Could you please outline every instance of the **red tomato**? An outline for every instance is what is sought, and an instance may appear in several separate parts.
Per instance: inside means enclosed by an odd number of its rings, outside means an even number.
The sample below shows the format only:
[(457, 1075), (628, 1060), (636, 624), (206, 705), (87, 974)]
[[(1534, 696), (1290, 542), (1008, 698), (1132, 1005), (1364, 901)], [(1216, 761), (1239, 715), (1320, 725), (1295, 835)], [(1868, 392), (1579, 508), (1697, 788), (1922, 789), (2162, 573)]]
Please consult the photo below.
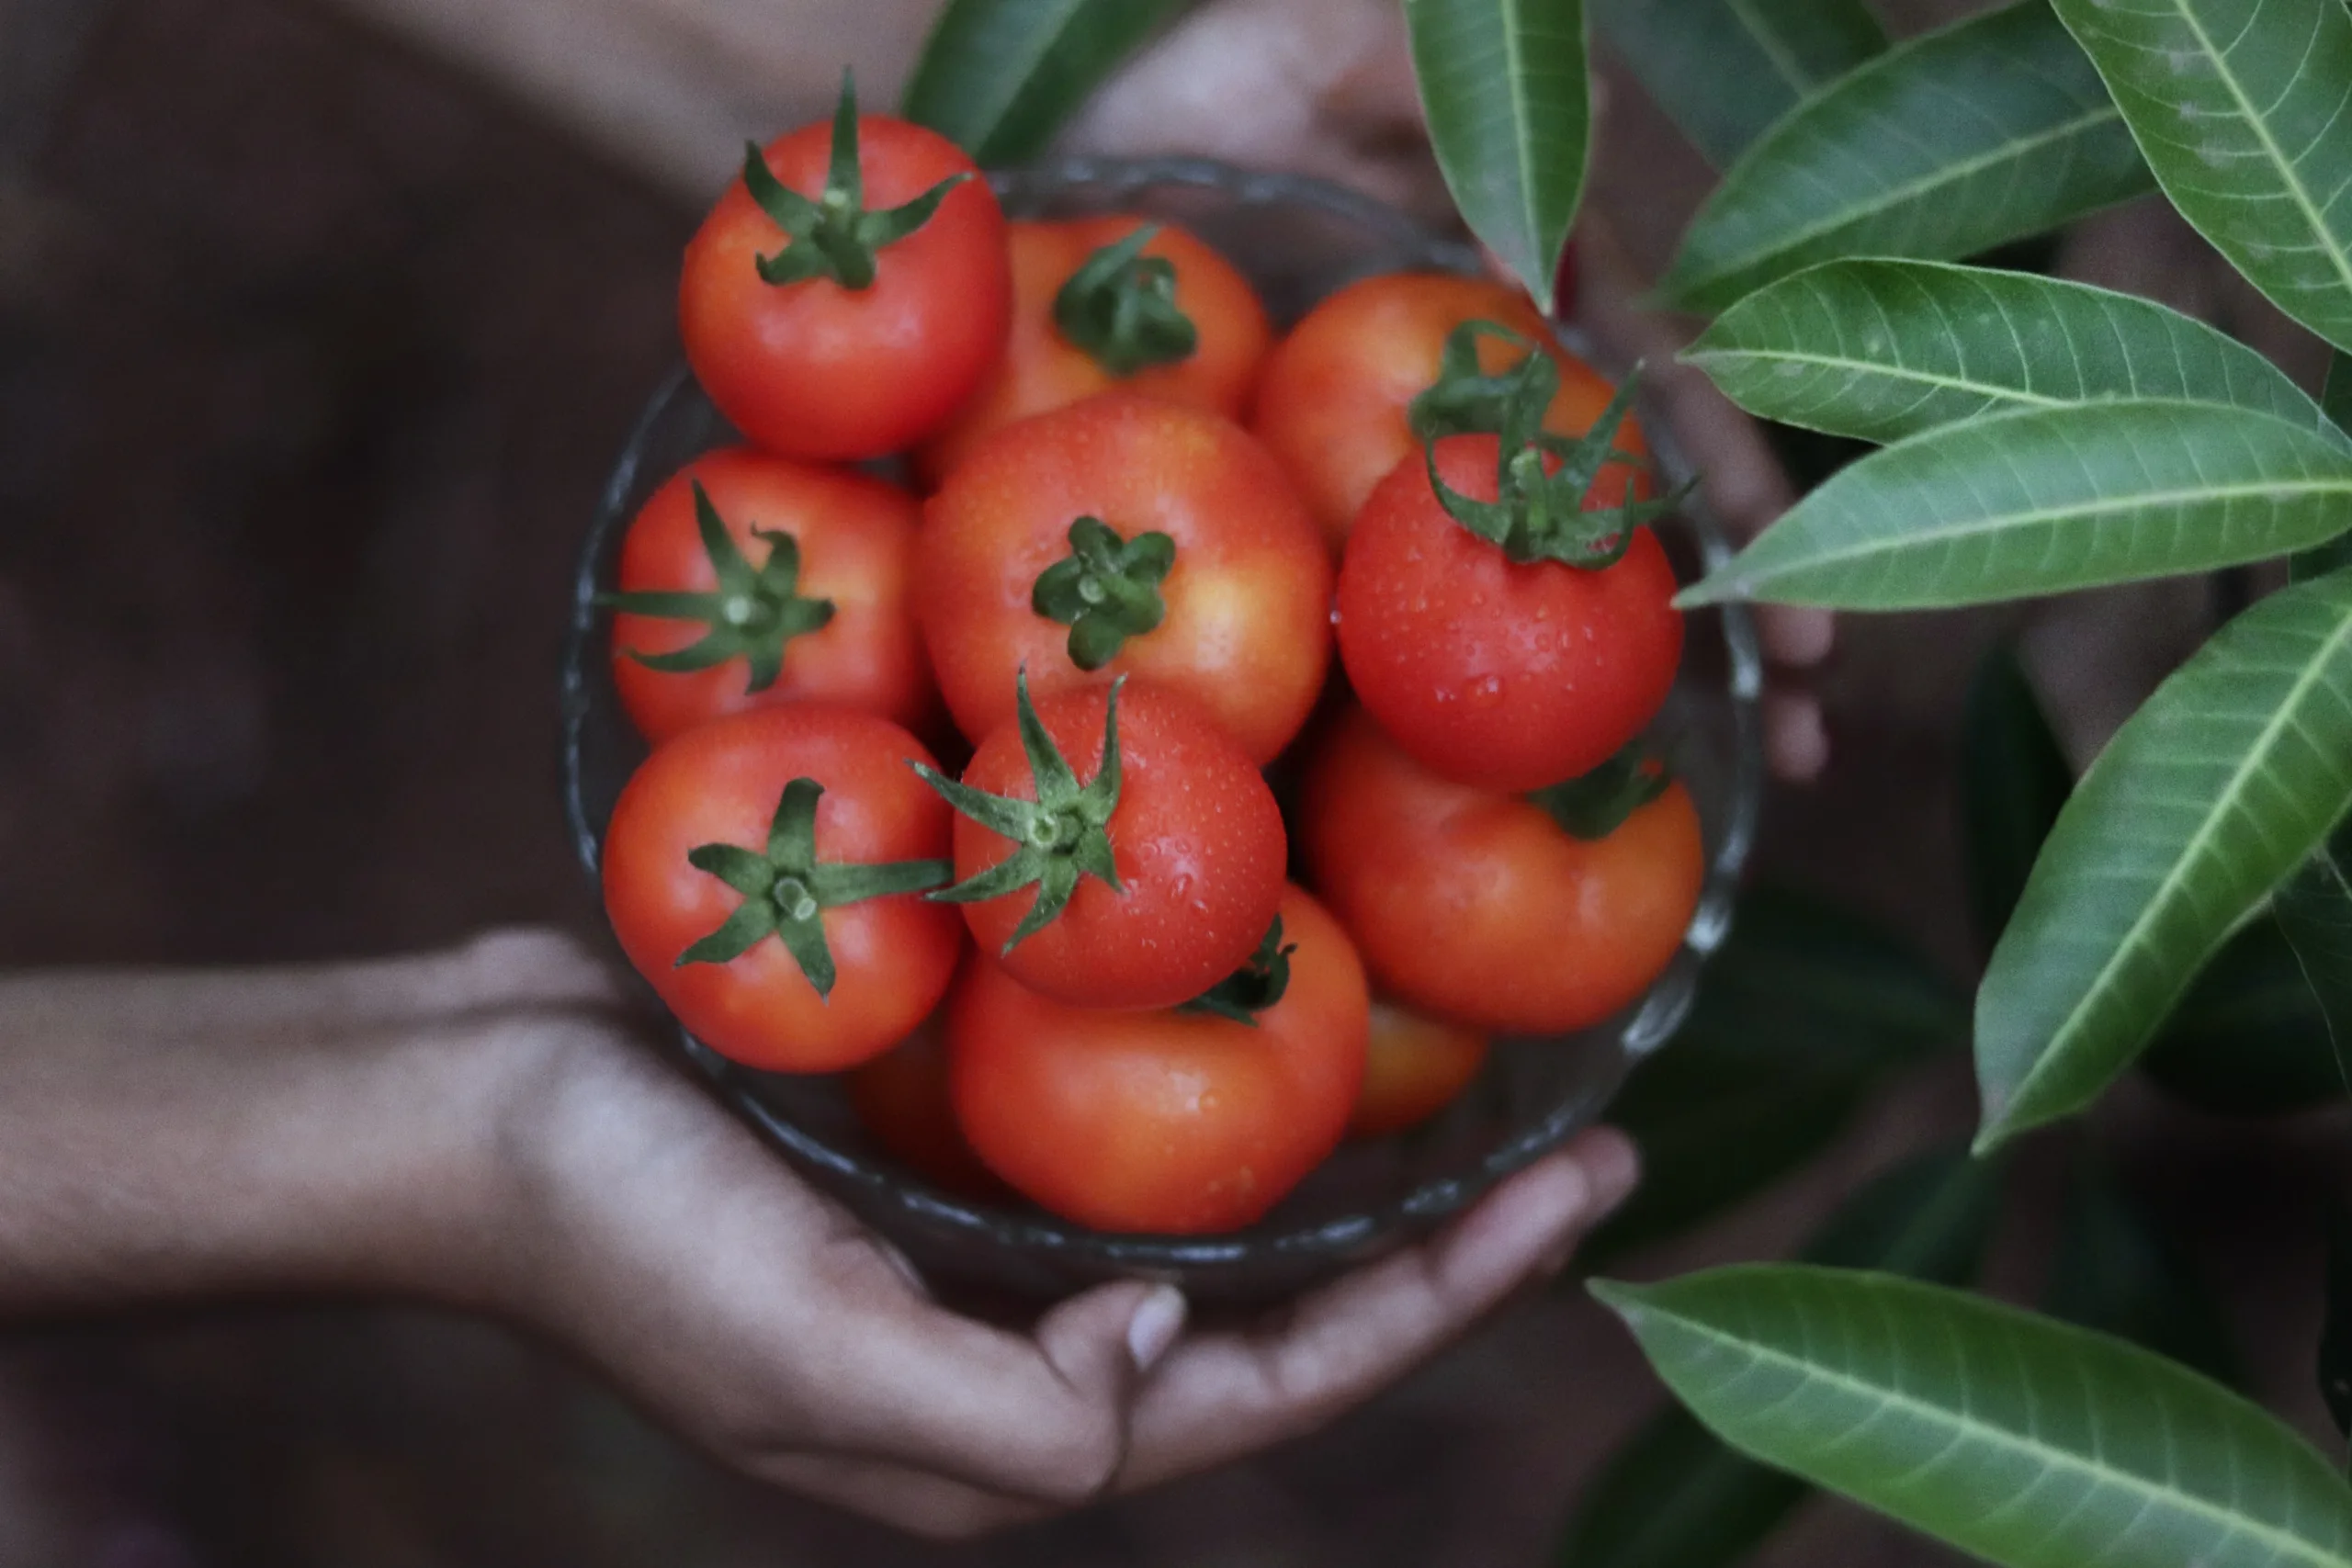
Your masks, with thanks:
[(1599, 840), (1574, 838), (1536, 804), (1447, 781), (1407, 757), (1362, 710), (1351, 710), (1334, 728), (1309, 766), (1300, 818), (1303, 848), (1316, 886), (1352, 934), (1377, 986), (1414, 1008), (1485, 1029), (1541, 1035), (1598, 1023), (1638, 998), (1674, 957), (1696, 908), (1705, 871), (1698, 817), (1686, 791), (1675, 783)]
[(1103, 1013), (1059, 1005), (1027, 990), (996, 965), (971, 964), (951, 996), (945, 1017), (955, 1107), (973, 1147), (1000, 1176), (1047, 1210), (1100, 1230), (1193, 1235), (1234, 1229), (1255, 1222), (1331, 1151), (1343, 1132), (1363, 1068), (1368, 1004), (1363, 968), (1336, 920), (1295, 886), (1282, 899), (1283, 942), (1290, 945), (1287, 988), (1250, 1024), (1192, 1010)]
[[(958, 785), (942, 791), (959, 802), (953, 843), (958, 885), (990, 873), (1012, 890), (966, 904), (966, 919), (981, 949), (1033, 991), (1067, 1005), (1099, 1008), (1166, 1008), (1197, 997), (1241, 965), (1264, 934), (1280, 903), (1287, 849), (1280, 810), (1262, 776), (1215, 723), (1174, 693), (1135, 682), (1119, 689), (1099, 683), (1038, 700), (1034, 714), (1067, 775), (1043, 789), (1016, 720), (982, 740)], [(964, 801), (979, 791), (1021, 819), (985, 826)], [(1105, 770), (1107, 709), (1116, 702), (1117, 771)], [(998, 827), (1019, 828), (1019, 842)], [(1115, 870), (1115, 888), (1101, 873)]]
[(1275, 462), (1239, 427), (1212, 413), (1112, 392), (1003, 428), (980, 446), (927, 503), (915, 583), (916, 611), (948, 706), (966, 734), (978, 739), (1013, 716), (1013, 674), (1023, 668), (1039, 694), (1088, 682), (1099, 675), (1134, 674), (1192, 697), (1221, 723), (1255, 762), (1269, 761), (1298, 730), (1320, 693), (1329, 663), (1331, 571), (1312, 524)]
[[(1611, 400), (1614, 389), (1604, 378), (1555, 344), (1544, 321), (1520, 292), (1490, 280), (1438, 274), (1392, 274), (1363, 279), (1329, 296), (1297, 323), (1270, 355), (1260, 380), (1251, 428), (1292, 474), (1336, 554), (1374, 487), (1419, 447), (1408, 423), (1408, 406), (1437, 378), (1447, 337), (1462, 322), (1490, 321), (1551, 350), (1563, 376), (1544, 423), (1548, 430), (1574, 436), (1589, 430)], [(1487, 340), (1478, 348), (1482, 369), (1499, 371), (1516, 356), (1508, 344)], [(1638, 427), (1630, 418), (1621, 427), (1617, 446), (1637, 457), (1646, 453)]]
[[(847, 94), (860, 190), (831, 180), (828, 169), (844, 117), (785, 134), (747, 164), (813, 205), (840, 190), (846, 204), (824, 208), (819, 234), (789, 238), (776, 215), (794, 205), (762, 180), (765, 203), (740, 177), (727, 188), (686, 249), (681, 284), (681, 327), (688, 360), (715, 404), (752, 442), (775, 451), (817, 458), (858, 459), (899, 450), (934, 430), (982, 381), (1004, 347), (1012, 307), (1005, 223), (994, 196), (969, 159), (944, 137), (891, 117), (856, 116)], [(931, 191), (961, 176), (924, 221), (892, 239)], [(762, 264), (804, 275), (774, 284), (762, 276)], [(885, 212), (904, 209), (903, 219), (876, 235)]]
[(935, 485), (986, 435), (1007, 423), (1115, 388), (1205, 410), (1236, 420), (1242, 418), (1272, 335), (1265, 312), (1248, 279), (1214, 249), (1177, 225), (1159, 223), (1136, 260), (1102, 276), (1078, 277), (1091, 261), (1132, 237), (1144, 220), (1131, 217), (1104, 217), (1050, 222), (1014, 222), (1010, 228), (1014, 316), (1005, 355), (978, 392), (916, 453), (916, 469)]
[[(690, 1032), (733, 1061), (769, 1071), (816, 1072), (844, 1068), (881, 1052), (916, 1028), (945, 992), (961, 944), (956, 911), (919, 896), (944, 882), (952, 814), (910, 767), (931, 757), (910, 735), (882, 718), (849, 709), (798, 704), (737, 714), (688, 731), (657, 748), (628, 782), (614, 809), (603, 850), (605, 907), (624, 951)], [(840, 903), (859, 881), (888, 878), (904, 890)], [(796, 827), (786, 802), (803, 807)]]
[[(733, 447), (702, 456), (656, 491), (632, 523), (620, 551), (612, 669), (620, 699), (641, 733), (655, 742), (723, 714), (775, 703), (812, 700), (861, 708), (918, 729), (935, 706), (927, 663), (907, 595), (920, 507), (904, 491), (862, 475)], [(724, 558), (715, 561), (701, 527), (696, 485), (725, 532)], [(631, 614), (629, 605), (678, 610), (674, 616)]]
[(1348, 1130), (1351, 1136), (1373, 1137), (1400, 1131), (1424, 1122), (1450, 1104), (1478, 1074), (1488, 1055), (1488, 1042), (1484, 1032), (1419, 1015), (1385, 1001), (1373, 1004), (1364, 1077)]
[[(1456, 522), (1441, 505), (1419, 454), (1400, 464), (1367, 502), (1348, 542), (1337, 594), (1340, 655), (1357, 696), (1409, 753), (1448, 776), (1492, 789), (1531, 790), (1586, 773), (1623, 750), (1656, 715), (1671, 689), (1680, 657), (1682, 627), (1672, 566), (1651, 531), (1638, 528), (1623, 559), (1599, 570), (1543, 559), (1521, 563)], [(1498, 443), (1488, 435), (1442, 440), (1434, 449), (1438, 470), (1449, 487), (1480, 502), (1496, 500)], [(1585, 509), (1603, 505), (1597, 483)]]
[(851, 1101), (864, 1125), (889, 1155), (945, 1192), (975, 1200), (996, 1201), (1009, 1195), (1006, 1187), (971, 1149), (956, 1120), (951, 1100), (946, 1049), (938, 1029), (928, 1024), (904, 1042), (854, 1069), (845, 1079)]

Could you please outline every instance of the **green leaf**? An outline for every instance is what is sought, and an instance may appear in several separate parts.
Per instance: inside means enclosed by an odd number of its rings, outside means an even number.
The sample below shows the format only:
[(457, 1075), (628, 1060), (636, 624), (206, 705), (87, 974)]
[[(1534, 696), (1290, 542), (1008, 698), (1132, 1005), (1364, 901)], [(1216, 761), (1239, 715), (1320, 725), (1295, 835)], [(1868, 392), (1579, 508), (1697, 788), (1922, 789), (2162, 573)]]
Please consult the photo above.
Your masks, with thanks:
[(1591, 1482), (1568, 1526), (1555, 1561), (1562, 1568), (1711, 1568), (1737, 1562), (1775, 1530), (1812, 1490), (1804, 1482), (1730, 1450), (1687, 1413), (1674, 1407), (1636, 1431)]
[[(1651, 1421), (1626, 1444), (1588, 1487), (1556, 1558), (1562, 1568), (1713, 1568), (1736, 1562), (1773, 1530), (1810, 1490), (1804, 1483), (1726, 1449), (1686, 1412), (1677, 1407)], [(1883, 1173), (1847, 1201), (1806, 1246), (1806, 1259), (1821, 1264), (1878, 1268), (1918, 1277), (1956, 1282), (1974, 1275), (1996, 1213), (1999, 1182), (1995, 1167), (1951, 1149), (1929, 1154)]]
[(984, 166), (1026, 162), (1043, 152), (1057, 132), (1119, 64), (1189, 4), (1191, 0), (950, 0), (927, 38), (901, 101), (905, 117), (951, 138)]
[(1887, 49), (1886, 33), (1860, 0), (1594, 0), (1594, 22), (1654, 100), (1714, 166), (1724, 167), (1804, 96)]
[(2058, 1318), (2132, 1341), (2227, 1385), (2240, 1382), (2241, 1371), (2218, 1305), (2203, 1282), (2172, 1242), (2102, 1168), (2086, 1162), (2075, 1179), (2043, 1301), (2044, 1310)]
[(1593, 1292), (1623, 1316), (1671, 1390), (1734, 1447), (1879, 1510), (1981, 1558), (2014, 1568), (2079, 1568), (2097, 1562), (2144, 1568), (2340, 1568), (2352, 1560), (2352, 1492), (2298, 1435), (2255, 1405), (2165, 1359), (2123, 1342), (1944, 1288), (1879, 1275), (1790, 1264), (1720, 1269), (1644, 1288), (1596, 1281)]
[(1984, 1108), (1980, 1146), (2082, 1108), (2131, 1062), (2202, 965), (2240, 921), (2319, 842), (2352, 796), (2352, 576), (2338, 574), (2279, 591), (2237, 617), (2177, 671), (2120, 730), (2081, 781), (2051, 835), (1979, 991), (1975, 1052)]
[(2214, 1114), (2272, 1117), (2341, 1100), (2346, 1091), (2324, 1016), (2295, 955), (2275, 919), (2264, 914), (2245, 925), (2206, 965), (2141, 1061), (2142, 1069), (2167, 1094)]
[(1862, 458), (1822, 483), (1743, 551), (1679, 598), (1684, 606), (1739, 598), (1869, 610), (1951, 606), (2038, 595), (2248, 562), (2316, 544), (2352, 524), (2352, 448), (2268, 415), (2213, 403), (2136, 400), (2018, 410), (1928, 431)]
[(1979, 667), (1967, 701), (1962, 737), (1962, 837), (1972, 916), (1979, 942), (1989, 951), (2008, 920), (2041, 847), (2073, 788), (2073, 773), (2013, 647), (2005, 644), (1989, 654)]
[(1736, 302), (1684, 353), (1736, 401), (1759, 417), (1883, 444), (1987, 412), (2114, 399), (2161, 399), (2226, 403), (2266, 412), (2346, 444), (2317, 405), (2264, 356), (2205, 324), (2153, 301), (2089, 286), (2019, 273), (1933, 262), (1870, 258), (1827, 262), (1782, 279)]
[(1449, 188), (1468, 227), (1522, 284), (1542, 310), (1552, 312), (1556, 276), (1585, 183), (1589, 141), (1589, 90), (1583, 0), (1405, 0), (1412, 58), (1434, 152)]
[(2345, 195), (2352, 174), (2352, 16), (2339, 0), (2058, 0), (2057, 11), (2102, 75), (2155, 176), (2182, 215), (2278, 307), (2340, 348), (2352, 348), (2352, 202)]
[(1800, 1256), (1804, 1261), (1826, 1267), (1871, 1269), (1956, 1286), (1975, 1278), (1997, 1218), (2001, 1182), (1998, 1163), (1973, 1159), (1963, 1147), (1933, 1150), (1884, 1172), (1852, 1195), (1810, 1239)]
[(1772, 1061), (1753, 1054), (1722, 1053), (1678, 1037), (1644, 1064), (1610, 1108), (1610, 1121), (1633, 1138), (1642, 1153), (1644, 1174), (1639, 1187), (1578, 1249), (1579, 1269), (1603, 1269), (1628, 1254), (1688, 1231), (1757, 1194), (1809, 1163), (1845, 1132), (1875, 1080), (1861, 1073)]
[(2278, 926), (2294, 951), (2301, 971), (2318, 1002), (2326, 1021), (2333, 1054), (2345, 1086), (2352, 1090), (2352, 825), (2341, 825), (2274, 891), (2273, 907)]
[(1710, 312), (1812, 263), (1861, 254), (1957, 259), (2049, 229), (2146, 190), (2150, 177), (2093, 69), (2041, 0), (2026, 1), (1906, 41), (1806, 99), (1747, 149), (1694, 219), (1660, 288), (1675, 306)]
[(1910, 1066), (1958, 1043), (1970, 1027), (1966, 999), (1922, 954), (1890, 934), (1884, 922), (1788, 890), (1766, 886), (1742, 896), (1730, 934), (1704, 972), (1690, 1016), (1659, 1059), (1693, 1045), (1718, 1058), (1752, 1058), (1772, 1067), (1797, 1063), (1828, 1071), (1868, 1074)]
[(1956, 1044), (1966, 1030), (1966, 1009), (1951, 985), (1923, 959), (1860, 916), (1770, 890), (1744, 897), (1731, 935), (1705, 973), (1690, 1019), (1675, 1038), (1640, 1066), (1610, 1112), (1644, 1151), (1645, 1180), (1626, 1204), (1600, 1228), (1579, 1255), (1585, 1269), (1693, 1227), (1807, 1164), (1843, 1132), (1868, 1094), (1886, 1077)]

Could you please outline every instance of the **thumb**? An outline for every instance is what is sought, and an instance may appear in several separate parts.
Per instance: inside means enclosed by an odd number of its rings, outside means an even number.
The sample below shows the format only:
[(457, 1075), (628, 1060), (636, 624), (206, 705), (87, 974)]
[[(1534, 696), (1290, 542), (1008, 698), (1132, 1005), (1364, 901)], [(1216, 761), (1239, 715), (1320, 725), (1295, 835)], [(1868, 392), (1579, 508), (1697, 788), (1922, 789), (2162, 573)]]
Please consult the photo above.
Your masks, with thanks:
[(1039, 1321), (1034, 1334), (1044, 1356), (1072, 1391), (1090, 1402), (1101, 1398), (1123, 1409), (1135, 1382), (1162, 1358), (1182, 1330), (1188, 1310), (1184, 1295), (1173, 1286), (1134, 1280), (1102, 1285), (1057, 1305)]

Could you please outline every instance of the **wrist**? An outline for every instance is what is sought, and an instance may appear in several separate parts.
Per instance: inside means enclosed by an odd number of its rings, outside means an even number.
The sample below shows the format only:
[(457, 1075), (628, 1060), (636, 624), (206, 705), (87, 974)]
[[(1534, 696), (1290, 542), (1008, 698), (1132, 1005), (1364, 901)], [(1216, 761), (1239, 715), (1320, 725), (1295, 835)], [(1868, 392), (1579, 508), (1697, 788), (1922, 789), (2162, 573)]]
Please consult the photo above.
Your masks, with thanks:
[(515, 1213), (509, 1153), (534, 1083), (571, 1036), (586, 1034), (605, 985), (594, 967), (560, 939), (500, 937), (428, 958), (210, 976), (133, 974), (0, 981), (0, 1314), (229, 1294), (321, 1292), (396, 1292), (469, 1302), (483, 1298)]

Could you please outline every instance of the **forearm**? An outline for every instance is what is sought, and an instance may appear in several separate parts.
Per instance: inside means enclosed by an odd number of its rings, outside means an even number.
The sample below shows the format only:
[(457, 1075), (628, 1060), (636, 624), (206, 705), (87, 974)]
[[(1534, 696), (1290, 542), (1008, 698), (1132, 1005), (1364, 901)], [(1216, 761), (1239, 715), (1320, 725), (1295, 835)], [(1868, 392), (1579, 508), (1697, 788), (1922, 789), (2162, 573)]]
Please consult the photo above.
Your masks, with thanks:
[(0, 977), (0, 1316), (179, 1297), (293, 1290), (396, 1291), (464, 1299), (476, 1292), (500, 1227), (512, 1119), (537, 1055), (552, 1050), (548, 1012), (598, 1001), (605, 983), (589, 966), (519, 951), (510, 939), (423, 959), (199, 976), (141, 972)]

